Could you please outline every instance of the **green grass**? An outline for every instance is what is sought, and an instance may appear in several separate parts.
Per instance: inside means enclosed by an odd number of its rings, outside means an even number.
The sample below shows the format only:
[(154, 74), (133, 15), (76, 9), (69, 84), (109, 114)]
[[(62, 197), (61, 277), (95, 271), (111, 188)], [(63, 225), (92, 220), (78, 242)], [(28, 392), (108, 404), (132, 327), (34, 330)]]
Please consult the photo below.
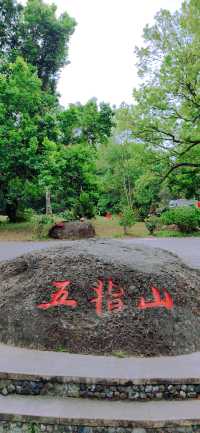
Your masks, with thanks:
[[(97, 216), (96, 218), (92, 220), (93, 225), (94, 224), (97, 236), (97, 237), (116, 238), (122, 238), (124, 237), (124, 233), (123, 229), (119, 224), (119, 219), (117, 216), (113, 216), (111, 220), (107, 220), (107, 219), (103, 217)], [(135, 237), (146, 237), (150, 236), (148, 231), (146, 228), (145, 224), (142, 222), (138, 222), (128, 230), (128, 235), (126, 236)]]
[(28, 241), (37, 240), (48, 239), (48, 232), (52, 224), (47, 224), (42, 227), (39, 229), (37, 225), (33, 223), (29, 222), (14, 223), (4, 222), (0, 222), (0, 240), (17, 241)]
[(200, 231), (197, 232), (185, 233), (179, 231), (171, 230), (160, 230), (153, 235), (156, 237), (180, 237), (178, 238), (187, 237), (200, 237)]
[(112, 356), (123, 359), (124, 358), (128, 357), (128, 354), (126, 352), (120, 351), (116, 351), (112, 353)]

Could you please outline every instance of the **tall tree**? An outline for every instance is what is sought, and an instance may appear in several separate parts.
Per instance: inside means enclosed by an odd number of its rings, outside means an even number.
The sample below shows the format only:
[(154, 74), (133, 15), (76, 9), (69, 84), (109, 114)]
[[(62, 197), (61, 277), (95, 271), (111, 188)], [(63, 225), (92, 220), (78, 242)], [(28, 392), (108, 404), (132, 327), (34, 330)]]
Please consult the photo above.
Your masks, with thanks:
[[(11, 64), (3, 65), (0, 71), (0, 184), (1, 196), (4, 202), (6, 212), (11, 221), (16, 221), (19, 208), (23, 206), (28, 198), (37, 196), (40, 187), (39, 180), (39, 174), (43, 176), (43, 186), (48, 185), (53, 178), (52, 173), (55, 172), (56, 160), (56, 155), (59, 154), (59, 144), (53, 143), (48, 136), (48, 128), (41, 127), (41, 122), (46, 122), (48, 126), (48, 119), (51, 114), (56, 108), (56, 104), (55, 97), (41, 90), (41, 82), (34, 71), (31, 66), (26, 64), (22, 58), (17, 58), (16, 62)], [(45, 179), (45, 169), (48, 160), (48, 178)]]
[(70, 37), (74, 31), (76, 23), (74, 19), (66, 12), (57, 17), (56, 13), (57, 9), (55, 5), (49, 5), (40, 0), (28, 0), (25, 8), (15, 2), (15, 0), (0, 0), (0, 16), (1, 20), (0, 27), (0, 46), (1, 50), (12, 58), (18, 55), (22, 56), (27, 62), (33, 65), (37, 68), (38, 76), (42, 81), (42, 86), (43, 90), (52, 89), (50, 90), (55, 91), (59, 72), (62, 67), (68, 63), (68, 46)]
[(19, 27), (20, 15), (23, 8), (21, 4), (17, 4), (15, 0), (0, 0), (0, 56), (5, 55), (9, 53), (18, 46), (19, 42)]
[(98, 107), (97, 101), (93, 99), (89, 101), (84, 105), (80, 104), (71, 104), (69, 108), (61, 113), (58, 117), (60, 122), (60, 127), (62, 131), (63, 135), (63, 141), (66, 145), (76, 143), (88, 143), (94, 147), (101, 143), (101, 144), (106, 143), (111, 135), (114, 124), (113, 120), (114, 112), (111, 108), (109, 104), (101, 103)]
[(56, 11), (57, 9), (55, 5), (47, 5), (41, 0), (28, 0), (27, 4), (23, 11), (21, 19), (21, 37), (20, 52), (27, 62), (32, 64), (37, 67), (39, 77), (42, 81), (43, 90), (50, 87), (54, 90), (60, 69), (68, 62), (68, 44), (70, 36), (73, 34), (75, 26), (75, 20), (69, 16), (67, 12), (63, 13), (60, 17), (56, 17)]
[(155, 16), (155, 25), (151, 27), (147, 26), (144, 31), (144, 47), (137, 50), (139, 74), (142, 80), (140, 88), (134, 92), (136, 103), (133, 109), (133, 115), (134, 135), (149, 146), (160, 150), (166, 163), (166, 170), (164, 178), (168, 177), (175, 170), (180, 173), (187, 172), (189, 177), (191, 173), (195, 174), (200, 168), (200, 117), (199, 113), (200, 105), (200, 83), (199, 79), (200, 61), (199, 57), (200, 43), (200, 24), (199, 1), (191, 0), (183, 3), (181, 11), (172, 14), (164, 9)]

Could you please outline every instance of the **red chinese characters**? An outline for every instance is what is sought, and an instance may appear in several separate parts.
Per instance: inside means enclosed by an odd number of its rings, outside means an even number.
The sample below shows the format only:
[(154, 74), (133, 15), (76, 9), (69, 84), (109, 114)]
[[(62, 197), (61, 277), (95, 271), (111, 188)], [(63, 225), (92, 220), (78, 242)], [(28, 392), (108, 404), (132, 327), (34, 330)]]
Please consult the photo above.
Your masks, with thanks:
[(53, 307), (60, 305), (69, 307), (74, 308), (77, 306), (77, 301), (69, 299), (68, 300), (69, 292), (67, 288), (70, 284), (70, 281), (66, 280), (66, 281), (57, 282), (53, 282), (52, 285), (57, 288), (59, 289), (59, 290), (51, 295), (51, 301), (47, 303), (43, 303), (39, 305), (38, 304), (38, 308), (46, 310)]
[[(125, 294), (124, 289), (117, 284), (113, 282), (112, 278), (108, 278), (108, 284), (106, 285), (104, 280), (99, 280), (96, 287), (92, 289), (96, 295), (90, 301), (90, 303), (95, 304), (96, 313), (100, 318), (103, 314), (104, 306), (109, 313), (117, 313), (122, 311), (125, 307), (124, 302), (124, 298)], [(52, 285), (58, 289), (55, 293), (51, 294), (51, 300), (38, 305), (37, 307), (44, 310), (58, 306), (63, 306), (72, 308), (76, 308), (78, 305), (77, 301), (73, 299), (69, 299), (69, 287), (71, 282), (68, 280), (63, 281), (53, 282)], [(158, 288), (152, 287), (151, 292), (152, 290), (153, 301), (148, 301), (142, 296), (137, 306), (138, 309), (141, 310), (157, 308), (165, 308), (170, 311), (174, 305), (173, 299), (166, 289), (162, 289), (162, 296)]]
[(154, 301), (150, 302), (144, 301), (146, 300), (142, 297), (140, 300), (138, 307), (140, 309), (145, 309), (158, 308), (163, 307), (169, 310), (173, 308), (173, 300), (171, 296), (165, 289), (163, 290), (164, 298), (162, 299), (159, 291), (157, 288), (153, 287), (151, 290), (154, 298)]
[[(124, 289), (118, 286), (117, 284), (113, 283), (112, 279), (109, 279), (108, 284), (108, 288), (106, 296), (106, 301), (108, 310), (110, 313), (115, 312), (119, 312), (123, 310), (124, 308), (124, 304), (122, 299), (124, 295)], [(96, 306), (96, 312), (98, 316), (102, 316), (103, 312), (103, 308), (104, 288), (104, 282), (101, 280), (98, 281), (98, 286), (93, 289), (96, 293), (96, 297), (92, 298), (90, 302), (95, 304)]]

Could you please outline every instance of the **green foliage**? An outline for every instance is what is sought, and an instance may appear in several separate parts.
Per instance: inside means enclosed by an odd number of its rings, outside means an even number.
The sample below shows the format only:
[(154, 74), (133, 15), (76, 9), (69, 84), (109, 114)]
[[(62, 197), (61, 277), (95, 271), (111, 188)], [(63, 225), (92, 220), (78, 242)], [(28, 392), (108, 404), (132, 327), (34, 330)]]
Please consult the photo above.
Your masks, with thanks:
[(56, 221), (56, 217), (52, 215), (37, 215), (32, 222), (33, 226), (33, 230), (34, 234), (37, 239), (43, 239), (48, 237), (48, 233), (50, 228)]
[(56, 13), (57, 9), (55, 5), (48, 5), (41, 0), (28, 0), (25, 8), (21, 5), (17, 4), (15, 0), (0, 0), (0, 16), (1, 20), (0, 33), (0, 47), (10, 60), (15, 60), (16, 55), (21, 56), (30, 64), (34, 65), (41, 80), (43, 89), (49, 89), (55, 91), (59, 70), (67, 63), (68, 57), (68, 45), (70, 37), (74, 31), (76, 23), (66, 12), (57, 18)]
[(28, 433), (39, 433), (40, 430), (38, 425), (36, 424), (30, 423), (28, 426)]
[(62, 139), (65, 144), (69, 144), (86, 143), (96, 146), (100, 143), (106, 143), (111, 134), (111, 132), (113, 125), (113, 117), (114, 113), (109, 104), (102, 103), (98, 106), (96, 100), (89, 100), (85, 105), (79, 104), (71, 104), (67, 110), (61, 112), (58, 117), (59, 121), (60, 128), (62, 133)]
[(121, 217), (120, 218), (119, 223), (124, 229), (124, 233), (127, 234), (127, 228), (129, 228), (133, 226), (136, 222), (135, 214), (134, 213), (133, 209), (127, 206), (123, 208)]
[(149, 232), (149, 233), (153, 235), (155, 231), (159, 228), (160, 224), (160, 220), (159, 218), (155, 216), (153, 216), (149, 217), (149, 218), (145, 220), (145, 225)]
[(24, 221), (31, 222), (35, 221), (36, 217), (37, 219), (37, 214), (34, 209), (30, 208), (25, 208), (23, 212), (23, 215)]
[[(166, 207), (171, 197), (184, 198), (198, 198), (200, 190), (199, 162), (200, 154), (199, 82), (199, 44), (200, 38), (199, 27), (199, 8), (196, 0), (191, 0), (184, 4), (180, 13), (172, 14), (164, 9), (155, 16), (155, 23), (152, 27), (148, 26), (144, 29), (144, 47), (135, 49), (138, 57), (138, 72), (142, 80), (141, 86), (134, 92), (135, 103), (131, 108), (123, 104), (116, 112), (115, 118), (116, 126), (113, 133), (112, 144), (107, 149), (103, 149), (104, 154), (100, 156), (101, 191), (100, 204), (100, 211), (108, 206), (110, 210), (116, 209), (122, 199), (135, 208), (140, 217), (145, 218), (152, 207)], [(168, 177), (162, 182), (168, 172)]]
[(133, 109), (133, 135), (143, 143), (152, 148), (155, 154), (153, 170), (156, 174), (162, 160), (163, 170), (157, 172), (160, 182), (168, 174), (167, 182), (172, 194), (177, 197), (193, 197), (199, 195), (200, 183), (199, 171), (200, 149), (200, 138), (199, 133), (200, 129), (199, 106), (200, 101), (199, 92), (199, 72), (200, 26), (199, 5), (197, 1), (191, 0), (183, 3), (181, 12), (172, 14), (166, 10), (162, 10), (155, 16), (155, 22), (152, 27), (148, 26), (144, 29), (144, 47), (135, 50), (138, 57), (138, 72), (142, 80), (141, 87), (133, 92), (136, 103)]
[(20, 15), (23, 8), (21, 4), (17, 4), (15, 0), (0, 0), (0, 55), (6, 55), (18, 45), (19, 41), (19, 31)]
[(59, 214), (59, 218), (60, 216), (64, 221), (69, 222), (75, 220), (76, 218), (75, 214), (73, 210), (66, 210)]
[(52, 193), (52, 205), (54, 209), (54, 203), (62, 202), (62, 209), (57, 208), (59, 213), (67, 209), (73, 210), (76, 217), (82, 216), (93, 217), (93, 211), (99, 198), (98, 185), (96, 174), (96, 163), (95, 165), (96, 151), (91, 146), (84, 144), (78, 144), (76, 145), (64, 147), (60, 155), (60, 174), (58, 179), (57, 177), (57, 184)]
[(55, 217), (53, 215), (49, 215), (45, 214), (38, 217), (38, 223), (42, 225), (46, 225), (51, 224), (55, 222)]
[(31, 208), (40, 212), (45, 211), (45, 195), (47, 190), (53, 211), (60, 212), (70, 209), (78, 216), (93, 217), (99, 196), (99, 188), (96, 176), (96, 147), (101, 143), (106, 143), (110, 135), (113, 124), (113, 111), (108, 104), (102, 103), (98, 105), (94, 99), (85, 104), (72, 105), (66, 110), (59, 106), (58, 97), (55, 93), (59, 70), (68, 62), (68, 44), (76, 23), (66, 12), (58, 17), (55, 5), (49, 5), (41, 0), (28, 0), (25, 6), (20, 5), (14, 0), (0, 0), (0, 46), (1, 50), (0, 73), (0, 196), (1, 210), (9, 216), (10, 221), (14, 222), (33, 218), (30, 211), (25, 210)]
[(80, 196), (75, 207), (75, 211), (76, 215), (80, 217), (84, 217), (91, 218), (95, 216), (95, 213), (96, 209), (92, 200), (91, 195), (87, 192), (81, 192)]
[(178, 238), (189, 237), (196, 237), (200, 236), (200, 232), (192, 232), (188, 233), (182, 232), (178, 230), (160, 230), (155, 233), (154, 236), (163, 238), (174, 237), (172, 238), (180, 237)]
[[(138, 71), (143, 83), (134, 93), (134, 106), (123, 105), (114, 112), (109, 105), (102, 102), (99, 106), (94, 98), (84, 104), (71, 104), (66, 110), (59, 106), (56, 85), (60, 70), (68, 61), (68, 44), (77, 23), (66, 13), (58, 16), (55, 5), (46, 4), (43, 0), (28, 0), (25, 7), (13, 0), (0, 0), (0, 201), (1, 211), (6, 213), (11, 221), (36, 219), (38, 225), (45, 226), (32, 212), (30, 208), (42, 213), (45, 208), (45, 192), (49, 192), (54, 213), (66, 213), (66, 218), (85, 216), (89, 218), (93, 217), (97, 209), (100, 214), (118, 212), (123, 208), (124, 228), (128, 227), (131, 216), (127, 214), (132, 209), (143, 220), (153, 208), (166, 208), (171, 197), (182, 198), (198, 198), (200, 193), (199, 163), (200, 159), (200, 88), (199, 82), (200, 17), (198, 0), (183, 1), (181, 12), (173, 14), (163, 9), (156, 15), (154, 25), (144, 28), (144, 46), (136, 51), (138, 58)], [(147, 220), (149, 231), (154, 230), (154, 221)], [(189, 226), (178, 215), (181, 227)], [(168, 176), (161, 187), (162, 178), (167, 172)], [(195, 224), (194, 218), (184, 215)]]
[(17, 214), (16, 212), (17, 218), (17, 222), (31, 222), (35, 223), (35, 222), (38, 218), (38, 216), (35, 210), (31, 208), (27, 208), (21, 207), (19, 206), (17, 209)]
[(5, 203), (5, 209), (7, 214), (13, 222), (18, 220), (17, 210), (27, 208), (27, 200), (31, 197), (37, 197), (40, 193), (41, 188), (39, 180), (43, 177), (43, 187), (47, 180), (45, 180), (45, 172), (48, 161), (48, 174), (50, 178), (49, 183), (52, 179), (52, 171), (56, 163), (56, 149), (59, 147), (54, 143), (53, 149), (48, 137), (48, 131), (43, 128), (41, 135), (41, 119), (45, 119), (48, 114), (55, 106), (55, 102), (54, 98), (41, 90), (41, 83), (31, 66), (27, 65), (22, 58), (17, 58), (16, 62), (11, 64), (3, 64), (0, 68), (0, 141), (1, 139), (0, 154), (1, 192)]
[(177, 208), (170, 210), (166, 212), (161, 216), (161, 220), (163, 224), (169, 225), (172, 224), (176, 224), (180, 230), (181, 232), (185, 232), (187, 233), (192, 232), (198, 229), (200, 220), (200, 210), (194, 207), (177, 207)]
[(38, 75), (42, 81), (43, 89), (47, 89), (50, 85), (53, 89), (57, 80), (57, 72), (67, 63), (68, 49), (68, 43), (70, 37), (74, 31), (75, 25), (75, 20), (70, 17), (66, 12), (57, 18), (55, 5), (48, 5), (41, 0), (28, 0), (27, 4), (23, 12), (21, 22), (21, 31), (22, 39), (20, 43), (20, 52), (29, 64), (30, 63), (37, 67)]

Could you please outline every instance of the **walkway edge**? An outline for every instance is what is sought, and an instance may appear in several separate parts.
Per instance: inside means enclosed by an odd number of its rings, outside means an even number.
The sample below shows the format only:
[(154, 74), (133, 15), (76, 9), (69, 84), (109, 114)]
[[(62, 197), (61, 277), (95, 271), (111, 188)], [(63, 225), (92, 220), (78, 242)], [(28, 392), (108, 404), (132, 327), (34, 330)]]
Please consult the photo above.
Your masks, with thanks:
[(151, 427), (182, 426), (196, 425), (200, 424), (200, 401), (190, 402), (150, 402), (145, 404), (141, 403), (107, 402), (92, 402), (89, 400), (82, 401), (81, 399), (60, 399), (25, 397), (0, 397), (0, 421), (29, 422), (37, 421), (46, 424), (56, 424), (94, 426), (121, 427), (144, 427), (153, 428)]
[(125, 384), (129, 381), (137, 385), (145, 383), (186, 383), (200, 384), (200, 352), (187, 355), (173, 357), (137, 358), (133, 357), (120, 359), (115, 357), (96, 356), (86, 355), (79, 355), (55, 352), (39, 351), (14, 347), (0, 344), (0, 379), (30, 379), (34, 377), (35, 380), (40, 379), (56, 378), (62, 383), (72, 382), (95, 383), (97, 382)]

